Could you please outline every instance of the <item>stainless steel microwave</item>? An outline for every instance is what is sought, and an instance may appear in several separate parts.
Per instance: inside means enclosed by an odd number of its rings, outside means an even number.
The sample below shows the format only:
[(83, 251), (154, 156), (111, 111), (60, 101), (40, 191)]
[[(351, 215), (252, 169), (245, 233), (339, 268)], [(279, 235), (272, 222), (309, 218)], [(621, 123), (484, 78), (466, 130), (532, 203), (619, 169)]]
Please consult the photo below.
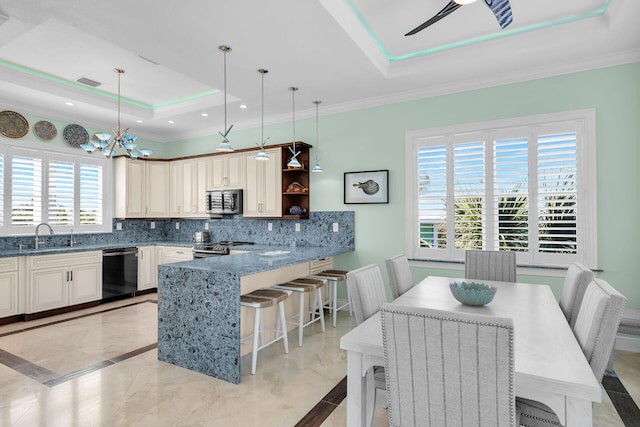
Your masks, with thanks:
[(232, 189), (230, 190), (208, 190), (206, 193), (206, 212), (209, 214), (214, 214), (218, 215), (223, 214), (238, 214), (242, 213), (242, 201), (243, 195), (241, 189)]

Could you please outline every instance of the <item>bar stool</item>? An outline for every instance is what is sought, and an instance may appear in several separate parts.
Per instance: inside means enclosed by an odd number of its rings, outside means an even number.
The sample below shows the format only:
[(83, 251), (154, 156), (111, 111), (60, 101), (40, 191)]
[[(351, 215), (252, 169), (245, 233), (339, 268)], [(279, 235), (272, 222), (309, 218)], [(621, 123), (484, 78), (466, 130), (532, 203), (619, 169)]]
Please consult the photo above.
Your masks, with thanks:
[(337, 296), (337, 286), (338, 282), (344, 283), (346, 288), (346, 275), (349, 271), (341, 270), (335, 270), (331, 269), (329, 270), (325, 270), (309, 277), (314, 278), (320, 278), (328, 280), (330, 283), (328, 290), (328, 299), (326, 303), (324, 303), (324, 307), (328, 309), (333, 316), (333, 327), (336, 328), (337, 311), (345, 307), (349, 306), (349, 315), (352, 316), (352, 311), (351, 298), (347, 291), (347, 302), (338, 307)]
[[(252, 338), (252, 364), (251, 371), (252, 375), (256, 373), (257, 357), (258, 351), (279, 340), (282, 339), (284, 344), (285, 353), (288, 353), (288, 339), (286, 327), (286, 321), (283, 301), (284, 302), (292, 293), (286, 290), (264, 289), (259, 289), (240, 296), (240, 305), (244, 307), (255, 309), (253, 334), (242, 339), (241, 342), (242, 345), (249, 345), (242, 342), (244, 339)], [(266, 343), (264, 342), (263, 309), (277, 305), (278, 314), (274, 339)], [(274, 330), (271, 327), (267, 330)], [(282, 325), (282, 333), (280, 330)]]
[[(298, 278), (285, 283), (279, 284), (272, 287), (273, 289), (282, 290), (293, 292), (297, 292), (299, 296), (299, 313), (289, 317), (286, 322), (298, 325), (298, 335), (299, 341), (298, 346), (302, 346), (303, 338), (303, 331), (304, 327), (308, 326), (319, 320), (321, 324), (322, 332), (325, 332), (325, 328), (323, 308), (323, 301), (321, 292), (321, 288), (328, 282), (322, 279)], [(305, 310), (304, 297), (306, 293), (310, 294), (311, 304), (311, 310)], [(305, 312), (310, 315), (310, 320), (305, 323)]]

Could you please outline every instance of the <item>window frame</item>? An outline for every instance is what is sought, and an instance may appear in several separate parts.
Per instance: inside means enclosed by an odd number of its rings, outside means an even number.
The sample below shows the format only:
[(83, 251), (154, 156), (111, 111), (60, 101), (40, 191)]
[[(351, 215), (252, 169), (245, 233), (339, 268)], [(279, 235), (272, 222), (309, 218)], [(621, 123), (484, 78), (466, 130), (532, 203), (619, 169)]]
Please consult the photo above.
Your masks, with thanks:
[[(89, 154), (79, 150), (65, 147), (52, 146), (42, 147), (44, 145), (21, 140), (19, 146), (15, 142), (0, 140), (0, 153), (3, 157), (4, 185), (3, 197), (0, 201), (3, 205), (3, 220), (0, 226), (0, 236), (10, 236), (33, 235), (35, 225), (21, 226), (15, 226), (11, 224), (12, 172), (11, 159), (14, 155), (37, 158), (42, 160), (41, 181), (41, 203), (42, 209), (40, 222), (49, 222), (48, 202), (49, 190), (49, 161), (73, 162), (74, 168), (74, 221), (72, 225), (54, 225), (54, 232), (67, 233), (72, 231), (76, 233), (99, 233), (112, 232), (113, 203), (112, 160), (103, 157)], [(80, 224), (80, 177), (81, 165), (92, 165), (102, 167), (102, 224), (94, 225)]]
[[(595, 108), (528, 116), (410, 131), (405, 132), (405, 236), (406, 252), (410, 259), (418, 261), (435, 261), (435, 265), (446, 266), (446, 262), (459, 264), (464, 261), (464, 251), (453, 248), (442, 250), (421, 248), (419, 243), (420, 229), (418, 202), (418, 148), (435, 144), (423, 144), (426, 139), (448, 141), (461, 135), (487, 134), (486, 145), (490, 153), (493, 142), (516, 128), (552, 127), (573, 122), (576, 126), (576, 164), (578, 180), (577, 187), (578, 211), (581, 217), (578, 221), (578, 236), (580, 243), (577, 255), (546, 254), (534, 257), (531, 252), (521, 253), (516, 252), (519, 266), (563, 268), (576, 260), (591, 268), (597, 268), (598, 257), (597, 252), (596, 140), (596, 124)], [(530, 159), (529, 178), (530, 196), (537, 193), (537, 154), (535, 166), (531, 166)], [(493, 159), (485, 164), (485, 178), (488, 186), (493, 186)], [(527, 135), (529, 139), (529, 159), (536, 151), (537, 144), (531, 144), (532, 133)], [(452, 228), (454, 218), (448, 210), (448, 227)], [(491, 207), (484, 212), (485, 220), (493, 215)], [(448, 184), (447, 197), (451, 196), (452, 184)], [(454, 160), (448, 155), (447, 159), (448, 169)], [(492, 156), (489, 152), (487, 159)], [(533, 213), (530, 218), (537, 216)]]

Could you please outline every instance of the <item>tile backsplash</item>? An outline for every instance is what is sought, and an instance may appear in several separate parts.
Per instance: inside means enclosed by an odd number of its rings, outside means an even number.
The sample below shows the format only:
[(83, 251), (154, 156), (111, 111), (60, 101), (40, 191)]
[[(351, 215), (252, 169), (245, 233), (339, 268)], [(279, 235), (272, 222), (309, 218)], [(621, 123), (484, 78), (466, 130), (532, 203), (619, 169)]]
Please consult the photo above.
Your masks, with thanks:
[[(300, 220), (260, 219), (244, 218), (240, 215), (228, 216), (218, 219), (145, 220), (147, 219), (113, 220), (113, 233), (74, 234), (74, 239), (78, 245), (123, 244), (135, 244), (143, 242), (190, 242), (194, 231), (206, 231), (206, 224), (211, 235), (211, 240), (215, 242), (223, 240), (236, 241), (245, 241), (268, 245), (331, 246), (350, 247), (355, 250), (355, 213), (351, 211), (329, 211), (327, 212), (310, 212), (310, 219)], [(0, 250), (16, 249), (21, 246), (26, 249), (34, 246), (34, 236), (0, 236)], [(66, 246), (70, 237), (68, 233), (51, 235), (47, 233), (41, 235), (45, 247), (57, 247)], [(337, 224), (338, 232), (333, 232), (333, 224)], [(119, 222), (122, 229), (116, 230)], [(296, 224), (299, 224), (299, 231), (296, 231)], [(153, 221), (155, 228), (150, 228)]]

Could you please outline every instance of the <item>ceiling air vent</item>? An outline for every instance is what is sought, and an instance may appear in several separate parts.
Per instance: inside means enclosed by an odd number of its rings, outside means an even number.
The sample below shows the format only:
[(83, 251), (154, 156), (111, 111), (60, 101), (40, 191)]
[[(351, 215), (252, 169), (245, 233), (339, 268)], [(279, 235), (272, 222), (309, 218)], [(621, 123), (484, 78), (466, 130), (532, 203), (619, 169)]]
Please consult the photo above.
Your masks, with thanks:
[(87, 85), (92, 87), (96, 87), (101, 85), (102, 83), (83, 77), (81, 77), (76, 80), (79, 83)]

